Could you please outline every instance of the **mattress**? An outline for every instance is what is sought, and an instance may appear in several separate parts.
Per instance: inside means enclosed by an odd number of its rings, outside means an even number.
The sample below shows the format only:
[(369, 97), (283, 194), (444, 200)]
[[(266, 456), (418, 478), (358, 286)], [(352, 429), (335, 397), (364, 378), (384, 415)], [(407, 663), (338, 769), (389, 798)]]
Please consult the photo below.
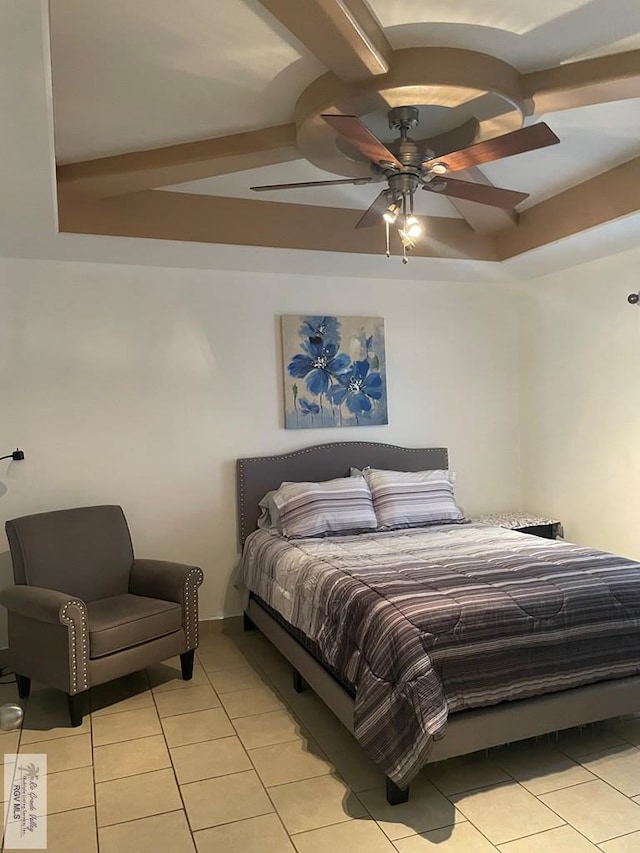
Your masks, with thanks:
[(404, 788), (427, 761), (434, 742), (445, 734), (448, 714), (640, 673), (640, 564), (615, 555), (477, 523), (361, 535), (289, 541), (268, 531), (257, 531), (247, 538), (238, 580), (314, 644), (323, 662), (355, 688), (354, 733), (359, 742), (395, 783)]

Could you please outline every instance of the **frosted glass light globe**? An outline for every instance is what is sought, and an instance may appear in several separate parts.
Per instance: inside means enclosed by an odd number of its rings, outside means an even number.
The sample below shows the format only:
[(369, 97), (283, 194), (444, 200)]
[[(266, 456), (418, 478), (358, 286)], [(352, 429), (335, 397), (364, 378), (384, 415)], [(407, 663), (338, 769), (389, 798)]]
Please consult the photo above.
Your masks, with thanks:
[(24, 715), (24, 711), (20, 705), (11, 703), (0, 706), (0, 729), (7, 731), (13, 730), (19, 728), (22, 722)]

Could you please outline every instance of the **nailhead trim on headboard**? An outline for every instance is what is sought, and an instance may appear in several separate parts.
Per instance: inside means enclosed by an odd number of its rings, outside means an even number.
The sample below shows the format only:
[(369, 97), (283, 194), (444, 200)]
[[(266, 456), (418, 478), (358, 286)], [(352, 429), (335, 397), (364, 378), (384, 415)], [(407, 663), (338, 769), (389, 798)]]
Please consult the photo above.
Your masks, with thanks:
[(297, 451), (269, 456), (250, 457), (238, 459), (239, 512), (239, 529), (242, 544), (251, 531), (247, 529), (245, 497), (245, 467), (250, 464), (281, 461), (328, 449), (346, 447), (358, 447), (387, 448), (409, 454), (418, 453), (423, 455), (428, 454), (443, 456), (448, 466), (448, 450), (444, 448), (407, 448), (387, 443), (377, 442), (330, 442), (312, 446)]

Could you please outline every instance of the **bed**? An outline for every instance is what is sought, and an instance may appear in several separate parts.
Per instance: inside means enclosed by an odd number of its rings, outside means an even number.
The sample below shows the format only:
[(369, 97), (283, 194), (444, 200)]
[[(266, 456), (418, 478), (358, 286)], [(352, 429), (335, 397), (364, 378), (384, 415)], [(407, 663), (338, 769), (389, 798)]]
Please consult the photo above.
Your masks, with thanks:
[[(423, 471), (449, 468), (446, 448), (405, 448), (363, 441), (316, 445), (294, 453), (237, 460), (239, 537), (243, 546), (249, 536), (253, 574), (246, 568), (245, 628), (258, 627), (293, 665), (295, 689), (312, 688), (380, 765), (387, 775), (387, 799), (392, 805), (408, 800), (410, 778), (426, 763), (636, 711), (640, 704), (640, 566), (630, 560), (518, 533), (475, 525), (445, 525), (418, 531), (399, 531), (290, 543), (256, 529), (261, 497), (284, 482), (318, 482), (348, 476), (351, 467), (403, 471)], [(341, 613), (351, 606), (350, 619), (317, 617), (312, 629), (313, 608), (288, 609), (259, 582), (283, 558), (289, 561), (294, 579), (300, 564), (314, 588), (321, 578)], [(481, 608), (475, 607), (475, 635), (467, 637), (476, 657), (455, 646), (465, 629), (452, 609), (479, 585), (491, 571), (491, 595), (499, 600), (505, 583), (509, 588), (504, 611), (491, 602), (487, 611), (498, 615), (495, 624), (514, 624), (512, 633), (503, 630), (504, 640), (490, 635)], [(592, 585), (606, 589), (592, 623), (608, 625), (606, 638), (580, 615), (597, 609), (585, 599)], [(575, 639), (562, 641), (575, 657), (570, 666), (558, 653), (555, 618)], [(417, 619), (407, 589), (428, 589), (429, 608)], [(522, 678), (512, 646), (522, 638), (523, 654), (533, 668), (530, 677)], [(357, 629), (359, 614), (377, 613), (366, 631)], [(393, 637), (393, 653), (375, 641), (376, 636)], [(380, 594), (389, 577), (381, 567), (393, 573), (392, 593)], [(578, 600), (575, 614), (566, 615), (565, 598)], [(529, 587), (534, 580), (545, 594), (533, 595)], [(532, 624), (544, 639), (526, 637)], [(465, 583), (451, 592), (451, 576)], [(351, 625), (351, 635), (343, 631), (345, 621)], [(540, 647), (523, 648), (535, 639)]]

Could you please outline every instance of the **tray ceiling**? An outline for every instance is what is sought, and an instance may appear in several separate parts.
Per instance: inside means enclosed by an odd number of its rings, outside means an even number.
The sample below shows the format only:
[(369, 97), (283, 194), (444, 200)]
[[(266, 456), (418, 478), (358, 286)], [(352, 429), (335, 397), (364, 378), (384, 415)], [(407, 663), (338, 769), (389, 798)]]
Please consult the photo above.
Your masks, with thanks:
[[(393, 67), (404, 48), (443, 48), (475, 50), (509, 63), (533, 91), (546, 91), (539, 105), (524, 98), (526, 125), (545, 120), (561, 139), (561, 145), (489, 163), (470, 178), (531, 193), (519, 209), (522, 219), (469, 202), (454, 204), (445, 198), (421, 192), (418, 207), (434, 237), (426, 254), (498, 261), (630, 214), (635, 209), (625, 197), (640, 178), (640, 97), (640, 56), (635, 77), (627, 72), (619, 99), (591, 84), (583, 97), (562, 83), (560, 96), (539, 70), (569, 66), (579, 60), (640, 50), (640, 4), (633, 0), (469, 0), (454, 4), (441, 0), (325, 0), (308, 0), (310, 22), (300, 18), (298, 0), (135, 0), (50, 0), (55, 147), (58, 170), (61, 230), (211, 242), (225, 241), (260, 245), (356, 252), (378, 252), (373, 237), (345, 239), (344, 234), (385, 184), (279, 191), (257, 201), (250, 185), (335, 178), (301, 156), (299, 98), (308, 99), (314, 82), (331, 68), (348, 93), (375, 83), (380, 69), (361, 71), (362, 45), (347, 29), (354, 16), (380, 49), (370, 53)], [(248, 236), (236, 235), (226, 226), (208, 237), (199, 220), (227, 218), (233, 200), (235, 215), (253, 223)], [(369, 127), (385, 140), (385, 108), (358, 110)], [(293, 235), (296, 218), (317, 211), (307, 231), (319, 234), (317, 243), (303, 234)], [(320, 7), (319, 25), (336, 26), (336, 41), (314, 37), (314, 17)], [(214, 148), (204, 156), (202, 148), (166, 149), (171, 145), (212, 139)], [(432, 134), (448, 128), (449, 116), (429, 110)], [(283, 243), (262, 226), (265, 218), (282, 222)], [(422, 101), (407, 87), (408, 103), (423, 103), (428, 86), (421, 84)], [(596, 78), (610, 87), (609, 70), (598, 67)], [(587, 182), (617, 167), (621, 169), (599, 183)], [(454, 118), (466, 119), (465, 107), (455, 107)], [(352, 15), (339, 19), (346, 6)]]

